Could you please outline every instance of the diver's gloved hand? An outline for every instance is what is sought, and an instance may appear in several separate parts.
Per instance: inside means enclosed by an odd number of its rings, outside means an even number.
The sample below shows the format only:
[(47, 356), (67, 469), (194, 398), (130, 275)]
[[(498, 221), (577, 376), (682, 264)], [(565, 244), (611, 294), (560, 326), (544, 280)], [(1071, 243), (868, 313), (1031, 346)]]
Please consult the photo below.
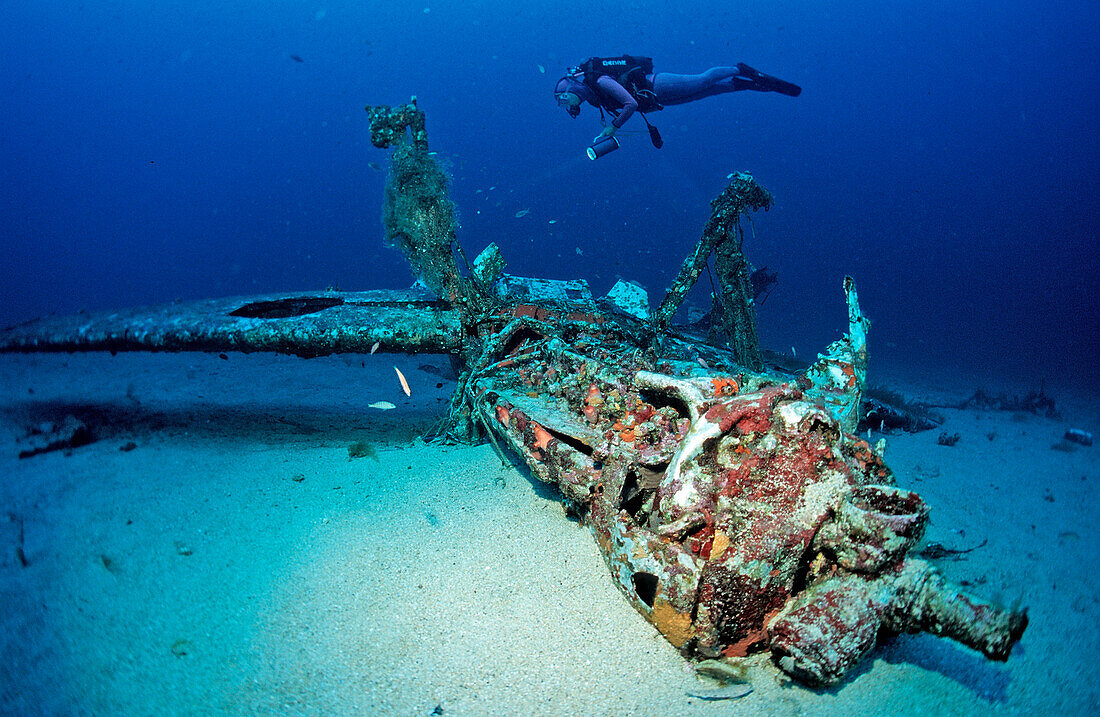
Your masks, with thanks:
[(618, 129), (613, 125), (609, 124), (604, 127), (602, 132), (594, 138), (593, 143), (598, 142), (606, 138), (613, 136)]

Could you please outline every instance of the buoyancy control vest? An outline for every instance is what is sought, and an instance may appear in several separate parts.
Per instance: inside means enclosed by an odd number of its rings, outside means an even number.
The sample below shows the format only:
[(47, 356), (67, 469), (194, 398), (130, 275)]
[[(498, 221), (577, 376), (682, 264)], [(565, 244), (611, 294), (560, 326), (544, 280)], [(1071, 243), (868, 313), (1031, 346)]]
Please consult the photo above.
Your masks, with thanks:
[(600, 76), (609, 76), (626, 89), (638, 104), (638, 110), (642, 113), (664, 109), (657, 101), (652, 82), (647, 78), (653, 71), (653, 60), (649, 57), (624, 55), (616, 57), (593, 57), (586, 60), (576, 68), (584, 74), (584, 84), (601, 100), (601, 107), (615, 114), (623, 107), (620, 103), (606, 96), (600, 89), (597, 83)]

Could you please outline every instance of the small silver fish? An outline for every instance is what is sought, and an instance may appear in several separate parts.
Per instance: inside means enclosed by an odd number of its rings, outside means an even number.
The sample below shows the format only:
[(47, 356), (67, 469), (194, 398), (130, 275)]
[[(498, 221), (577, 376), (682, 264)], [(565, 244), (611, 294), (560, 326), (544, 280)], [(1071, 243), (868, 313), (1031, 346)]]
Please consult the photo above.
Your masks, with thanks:
[(411, 390), (409, 385), (403, 373), (395, 366), (393, 366), (399, 380), (401, 387), (406, 396), (411, 396)]
[(529, 214), (531, 210), (527, 209), (523, 209), (516, 212), (515, 215), (516, 218), (520, 218), (525, 216)]
[(390, 410), (396, 408), (395, 404), (387, 401), (378, 401), (368, 404), (368, 407), (380, 410)]

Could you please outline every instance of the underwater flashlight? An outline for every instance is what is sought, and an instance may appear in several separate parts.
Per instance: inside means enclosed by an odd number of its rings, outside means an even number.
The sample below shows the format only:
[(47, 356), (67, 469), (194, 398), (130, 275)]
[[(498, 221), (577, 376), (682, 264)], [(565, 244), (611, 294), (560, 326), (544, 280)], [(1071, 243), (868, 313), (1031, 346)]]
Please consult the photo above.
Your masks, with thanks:
[(620, 147), (618, 140), (612, 135), (594, 143), (587, 148), (587, 154), (590, 160), (595, 160), (602, 157)]

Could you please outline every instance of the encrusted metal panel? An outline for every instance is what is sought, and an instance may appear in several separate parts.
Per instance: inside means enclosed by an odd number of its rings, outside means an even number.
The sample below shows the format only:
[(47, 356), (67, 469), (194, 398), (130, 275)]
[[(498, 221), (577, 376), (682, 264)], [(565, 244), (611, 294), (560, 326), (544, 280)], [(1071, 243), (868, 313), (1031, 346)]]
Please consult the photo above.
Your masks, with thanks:
[(853, 283), (847, 280), (850, 330), (801, 375), (753, 371), (718, 356), (726, 368), (680, 358), (689, 347), (669, 337), (642, 351), (610, 314), (564, 325), (553, 309), (518, 306), (501, 316), (540, 316), (518, 324), (514, 319), (486, 341), (493, 346), (465, 389), (484, 426), (519, 453), (539, 479), (558, 485), (569, 507), (591, 528), (615, 580), (634, 607), (685, 655), (732, 658), (770, 649), (785, 671), (809, 683), (834, 684), (871, 649), (880, 630), (926, 630), (951, 637), (1002, 660), (1027, 625), (1026, 613), (985, 604), (943, 581), (931, 566), (906, 556), (923, 534), (929, 511), (917, 494), (897, 488), (880, 452), (854, 434), (866, 369), (866, 319), (861, 315)]
[(310, 357), (339, 353), (368, 353), (378, 344), (378, 350), (409, 352), (455, 352), (461, 344), (460, 312), (424, 293), (412, 291), (302, 292), (184, 302), (153, 307), (53, 318), (44, 318), (0, 331), (0, 351), (131, 351), (270, 351)]

